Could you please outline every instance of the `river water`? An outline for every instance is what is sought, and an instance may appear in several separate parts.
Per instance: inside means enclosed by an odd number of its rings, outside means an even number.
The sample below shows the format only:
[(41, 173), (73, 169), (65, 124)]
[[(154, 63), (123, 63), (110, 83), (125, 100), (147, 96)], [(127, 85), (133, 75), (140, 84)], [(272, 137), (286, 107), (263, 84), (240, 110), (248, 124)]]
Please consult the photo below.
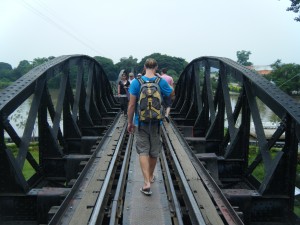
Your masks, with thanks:
[[(12, 113), (9, 117), (10, 122), (19, 136), (22, 136), (26, 122), (28, 117), (30, 106), (31, 106), (32, 98), (29, 98)], [(273, 122), (275, 123), (280, 121), (280, 119), (265, 105), (261, 102), (257, 100), (259, 110), (260, 112), (262, 122), (265, 123)], [(237, 101), (238, 95), (231, 95), (231, 99), (232, 109), (233, 111)], [(32, 135), (32, 136), (36, 136), (37, 134), (37, 120), (36, 123), (35, 128)], [(300, 97), (295, 97), (296, 101), (300, 104)], [(51, 126), (52, 124), (50, 117), (49, 119), (48, 117), (48, 121)], [(57, 92), (52, 95), (57, 96)], [(56, 105), (55, 99), (53, 103), (55, 107), (55, 103)], [(226, 125), (227, 124), (225, 120), (225, 127)], [(5, 136), (8, 137), (7, 133)], [(239, 123), (239, 121), (236, 122)]]

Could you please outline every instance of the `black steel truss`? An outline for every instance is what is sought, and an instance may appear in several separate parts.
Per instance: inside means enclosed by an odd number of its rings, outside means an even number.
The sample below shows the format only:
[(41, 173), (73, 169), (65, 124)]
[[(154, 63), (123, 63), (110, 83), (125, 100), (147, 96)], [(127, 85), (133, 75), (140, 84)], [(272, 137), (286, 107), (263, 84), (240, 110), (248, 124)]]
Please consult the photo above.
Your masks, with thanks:
[[(297, 102), (259, 74), (227, 58), (213, 57), (201, 57), (192, 61), (185, 69), (180, 77), (175, 90), (176, 98), (173, 103), (172, 114), (175, 122), (181, 126), (192, 126), (194, 137), (198, 137), (202, 142), (202, 148), (195, 144), (194, 153), (215, 153), (218, 158), (219, 178), (225, 180), (237, 178), (248, 184), (249, 189), (257, 191), (257, 198), (248, 196), (252, 201), (252, 214), (256, 211), (254, 199), (261, 203), (260, 207), (276, 207), (285, 209), (275, 216), (286, 216), (293, 213), (296, 170), (300, 135), (300, 106)], [(275, 130), (271, 138), (266, 137), (257, 101), (260, 101), (281, 119), (280, 124)], [(257, 137), (258, 152), (256, 157), (250, 164), (249, 159), (250, 133), (251, 124), (253, 124)], [(229, 83), (232, 79), (239, 84), (241, 90), (238, 95), (238, 99), (234, 109), (230, 99)], [(255, 170), (259, 165), (264, 167), (264, 176), (260, 181), (253, 175)], [(282, 149), (272, 156), (270, 150), (279, 141), (284, 143)], [(285, 140), (279, 139), (285, 133)], [(228, 182), (230, 185), (234, 186), (234, 182)], [(270, 197), (275, 201), (270, 202)], [(191, 141), (196, 140), (191, 137)], [(252, 220), (248, 218), (248, 222)]]
[[(65, 155), (81, 151), (80, 146), (83, 137), (90, 136), (97, 136), (101, 135), (101, 131), (106, 127), (110, 117), (116, 115), (118, 111), (118, 105), (114, 98), (110, 84), (103, 69), (97, 61), (90, 57), (83, 55), (71, 55), (58, 57), (35, 68), (23, 76), (17, 81), (1, 92), (0, 99), (0, 133), (1, 137), (0, 150), (0, 193), (27, 193), (35, 185), (42, 180), (53, 178), (66, 182), (66, 173), (64, 167)], [(23, 134), (19, 135), (9, 120), (11, 114), (29, 97), (32, 97), (32, 101), (24, 129)], [(28, 150), (34, 128), (36, 122), (38, 126), (39, 156), (39, 163), (34, 159)], [(22, 171), (26, 159), (37, 172), (30, 180), (26, 181), (23, 175)], [(57, 79), (59, 84), (58, 95), (56, 99), (50, 94), (49, 90), (53, 79)], [(13, 156), (7, 143), (4, 131), (18, 148), (17, 156)]]

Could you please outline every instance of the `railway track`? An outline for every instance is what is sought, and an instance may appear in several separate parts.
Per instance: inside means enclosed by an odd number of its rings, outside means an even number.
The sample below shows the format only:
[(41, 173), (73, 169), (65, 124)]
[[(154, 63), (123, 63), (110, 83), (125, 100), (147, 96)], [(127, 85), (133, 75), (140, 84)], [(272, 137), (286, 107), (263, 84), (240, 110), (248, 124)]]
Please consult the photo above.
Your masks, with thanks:
[[(159, 199), (152, 209), (148, 198), (143, 196), (138, 190), (136, 185), (142, 185), (141, 174), (137, 175), (140, 171), (134, 144), (134, 136), (127, 133), (126, 128), (126, 120), (125, 116), (120, 116), (115, 124), (107, 132), (100, 142), (93, 146), (95, 152), (85, 166), (71, 190), (49, 222), (50, 225), (59, 224), (133, 224), (140, 224), (144, 211), (151, 212), (152, 220), (149, 224), (233, 224), (243, 224), (235, 209), (230, 205), (210, 176), (199, 160), (193, 159), (189, 150), (189, 146), (180, 133), (173, 124), (167, 124), (162, 126), (163, 149), (156, 169), (157, 183), (153, 185), (153, 196), (149, 197), (155, 199), (156, 194)], [(133, 205), (137, 205), (139, 207), (134, 210)], [(140, 215), (133, 215), (138, 210)], [(156, 212), (160, 206), (163, 210)], [(157, 184), (157, 192), (155, 190)]]

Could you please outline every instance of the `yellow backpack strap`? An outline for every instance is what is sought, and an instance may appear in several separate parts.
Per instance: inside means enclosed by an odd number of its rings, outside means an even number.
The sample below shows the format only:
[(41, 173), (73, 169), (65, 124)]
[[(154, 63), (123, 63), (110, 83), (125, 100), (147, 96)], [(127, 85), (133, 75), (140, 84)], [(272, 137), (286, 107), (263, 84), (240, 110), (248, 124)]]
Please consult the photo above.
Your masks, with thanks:
[(136, 79), (139, 81), (140, 85), (144, 84), (146, 82), (140, 77)]
[(161, 79), (161, 78), (157, 76), (154, 82), (154, 83), (158, 84)]

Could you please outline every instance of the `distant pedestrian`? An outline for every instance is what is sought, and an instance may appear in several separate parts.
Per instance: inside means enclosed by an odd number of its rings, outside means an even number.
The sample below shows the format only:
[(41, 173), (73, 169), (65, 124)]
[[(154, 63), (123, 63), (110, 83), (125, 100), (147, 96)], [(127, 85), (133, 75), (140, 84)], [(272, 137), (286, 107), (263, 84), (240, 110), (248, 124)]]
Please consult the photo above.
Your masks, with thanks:
[[(166, 108), (165, 117), (166, 121), (169, 122), (169, 117), (170, 111), (172, 104), (172, 97), (170, 96), (164, 96), (164, 107)], [(170, 86), (174, 89), (174, 83), (173, 78), (169, 75), (165, 74), (167, 73), (167, 68), (163, 68), (161, 71), (161, 78), (165, 79)]]
[(135, 74), (131, 72), (130, 74), (129, 72), (129, 80), (130, 84), (135, 78), (134, 75)]
[(118, 95), (120, 99), (120, 104), (122, 112), (123, 110), (124, 115), (127, 115), (128, 100), (129, 94), (128, 89), (130, 85), (130, 82), (128, 81), (126, 73), (123, 73), (121, 77), (121, 79), (118, 84)]

